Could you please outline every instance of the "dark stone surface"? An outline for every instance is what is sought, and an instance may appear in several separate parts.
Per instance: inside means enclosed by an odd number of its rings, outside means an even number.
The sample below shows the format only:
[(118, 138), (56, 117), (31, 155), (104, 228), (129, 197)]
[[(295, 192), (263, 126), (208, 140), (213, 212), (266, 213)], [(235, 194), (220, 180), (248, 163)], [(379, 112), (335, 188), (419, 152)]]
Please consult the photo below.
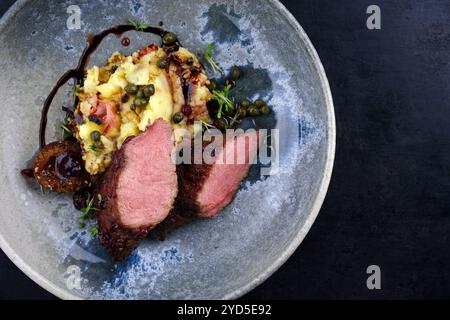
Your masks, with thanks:
[[(331, 0), (284, 0), (285, 4), (301, 23), (318, 51), (327, 73), (334, 96), (337, 125), (337, 149), (335, 167), (329, 192), (320, 214), (304, 242), (287, 263), (267, 281), (247, 295), (243, 299), (391, 299), (450, 298), (450, 148), (450, 92), (448, 86), (450, 82), (449, 58), (450, 54), (450, 6), (448, 1), (436, 0), (379, 0), (375, 1)], [(2, 253), (0, 259), (0, 298), (53, 298), (18, 270)], [(366, 287), (366, 267), (372, 264), (380, 265), (382, 273), (382, 291), (369, 291)], [(367, 6), (376, 3), (382, 9), (382, 30), (370, 31), (365, 26)], [(0, 6), (0, 14), (14, 1), (2, 0)]]

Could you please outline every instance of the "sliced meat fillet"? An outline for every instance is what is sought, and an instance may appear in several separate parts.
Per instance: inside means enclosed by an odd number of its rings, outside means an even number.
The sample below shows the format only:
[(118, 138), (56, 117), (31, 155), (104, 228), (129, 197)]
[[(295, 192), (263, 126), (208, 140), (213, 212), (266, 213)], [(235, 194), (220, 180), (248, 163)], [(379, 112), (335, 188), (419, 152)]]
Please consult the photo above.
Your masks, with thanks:
[(125, 142), (121, 149), (115, 153), (112, 163), (96, 188), (95, 195), (100, 194), (100, 210), (97, 214), (99, 225), (99, 240), (113, 258), (117, 260), (122, 260), (130, 254), (147, 235), (149, 230), (153, 228), (165, 219), (172, 209), (178, 189), (176, 167), (172, 160), (171, 155), (173, 147), (172, 130), (171, 126), (163, 120), (159, 119), (142, 134)]
[(179, 184), (179, 192), (175, 202), (174, 209), (166, 220), (150, 232), (150, 236), (157, 239), (163, 239), (173, 230), (198, 218), (210, 218), (219, 214), (233, 199), (239, 188), (241, 182), (247, 175), (250, 168), (256, 157), (260, 142), (259, 134), (256, 132), (249, 132), (233, 138), (223, 144), (223, 148), (216, 154), (214, 164), (182, 164), (177, 166), (177, 172)]

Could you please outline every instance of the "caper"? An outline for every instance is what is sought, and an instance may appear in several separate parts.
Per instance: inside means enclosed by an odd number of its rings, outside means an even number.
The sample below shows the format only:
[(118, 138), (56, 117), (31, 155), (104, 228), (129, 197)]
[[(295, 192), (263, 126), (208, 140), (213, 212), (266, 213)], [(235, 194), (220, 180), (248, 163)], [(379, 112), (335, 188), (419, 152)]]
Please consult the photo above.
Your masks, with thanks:
[(247, 99), (243, 99), (240, 104), (242, 107), (247, 108), (251, 105), (251, 102)]
[(253, 106), (249, 107), (248, 112), (250, 116), (258, 116), (260, 114), (259, 110), (256, 106), (252, 105)]
[(270, 112), (271, 112), (269, 107), (267, 105), (263, 106), (260, 110), (261, 114), (266, 115), (270, 114)]
[(145, 97), (148, 98), (154, 95), (155, 91), (155, 86), (153, 84), (149, 84), (151, 85), (146, 86), (143, 88), (143, 92)]
[(245, 118), (247, 115), (247, 110), (243, 108), (240, 108), (238, 111), (238, 118)]
[(163, 69), (167, 69), (168, 65), (167, 61), (163, 59), (161, 59), (157, 61), (157, 64), (158, 68)]
[(104, 146), (102, 142), (99, 140), (100, 141), (95, 141), (94, 143), (94, 147), (97, 149), (103, 149)]
[(144, 88), (139, 88), (136, 94), (136, 97), (139, 98), (144, 98), (145, 96), (143, 89)]
[(170, 33), (170, 32), (164, 35), (162, 40), (164, 45), (169, 45), (175, 43), (177, 41), (177, 37), (174, 33)]
[(207, 87), (211, 92), (217, 89), (217, 86), (215, 82), (211, 81), (210, 82), (207, 86)]
[(173, 115), (172, 119), (175, 124), (177, 124), (181, 122), (182, 120), (183, 122), (184, 116), (182, 112), (177, 112)]
[(130, 84), (125, 87), (125, 89), (126, 93), (130, 95), (134, 95), (137, 94), (138, 90), (139, 90), (138, 86), (137, 86), (133, 84)]
[(135, 106), (137, 107), (141, 107), (141, 108), (145, 107), (148, 103), (148, 101), (144, 98), (136, 98), (134, 102)]
[(101, 137), (101, 133), (98, 131), (92, 131), (90, 135), (91, 139), (94, 141), (100, 141)]
[(242, 73), (240, 69), (240, 68), (236, 67), (238, 66), (233, 66), (231, 70), (230, 76), (232, 80), (236, 81), (237, 80), (241, 77)]
[(257, 99), (255, 102), (256, 107), (261, 108), (262, 108), (262, 107), (267, 105), (265, 101), (261, 99)]

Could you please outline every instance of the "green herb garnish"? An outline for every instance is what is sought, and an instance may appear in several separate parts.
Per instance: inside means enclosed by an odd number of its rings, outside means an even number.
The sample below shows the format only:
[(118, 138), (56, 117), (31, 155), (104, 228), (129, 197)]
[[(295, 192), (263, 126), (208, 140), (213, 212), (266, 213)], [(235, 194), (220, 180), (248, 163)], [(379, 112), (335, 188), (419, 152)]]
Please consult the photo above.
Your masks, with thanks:
[(72, 96), (75, 98), (79, 91), (80, 91), (81, 87), (79, 84), (75, 84), (72, 88)]
[(205, 121), (201, 120), (199, 121), (201, 122), (203, 131), (205, 131), (213, 128), (216, 129), (218, 129), (215, 126)]
[(204, 53), (204, 56), (207, 61), (210, 65), (214, 72), (216, 72), (223, 73), (223, 69), (216, 63), (212, 56), (213, 55), (213, 51), (215, 47), (216, 46), (212, 43), (208, 45), (208, 46)]
[(94, 225), (90, 230), (90, 233), (92, 237), (96, 237), (98, 234), (98, 225)]
[(128, 21), (129, 25), (133, 26), (137, 31), (143, 31), (150, 26), (147, 25), (142, 23), (140, 23), (132, 19), (128, 19)]
[(92, 144), (88, 146), (88, 149), (94, 152), (95, 152), (95, 153), (97, 157), (101, 157), (103, 153), (93, 144)]
[(224, 106), (226, 112), (230, 111), (235, 109), (235, 105), (231, 97), (230, 98), (231, 85), (226, 85), (223, 90), (214, 90), (213, 93), (213, 99), (217, 101), (219, 105), (219, 109), (217, 113), (217, 118), (221, 120), (223, 112)]
[(63, 131), (62, 137), (64, 141), (65, 140), (66, 140), (73, 137), (74, 135), (72, 130), (70, 129), (69, 124), (71, 118), (68, 116), (67, 115), (64, 119), (63, 123), (61, 124), (61, 128)]
[(89, 196), (87, 200), (86, 201), (86, 207), (82, 208), (81, 210), (83, 213), (82, 217), (81, 217), (83, 221), (86, 220), (88, 220), (94, 218), (93, 212), (98, 211), (99, 211), (99, 209), (94, 207), (94, 197)]
[(231, 120), (230, 125), (230, 127), (233, 127), (236, 123), (240, 123), (239, 119), (238, 121), (240, 110), (240, 106), (239, 108), (236, 112), (234, 116)]

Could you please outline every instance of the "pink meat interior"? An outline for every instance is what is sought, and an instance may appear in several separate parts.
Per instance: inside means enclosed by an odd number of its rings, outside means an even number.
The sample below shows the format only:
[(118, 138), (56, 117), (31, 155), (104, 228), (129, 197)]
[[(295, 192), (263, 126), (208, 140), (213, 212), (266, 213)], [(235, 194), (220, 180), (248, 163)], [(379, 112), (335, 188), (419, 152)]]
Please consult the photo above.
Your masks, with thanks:
[[(197, 197), (197, 201), (200, 206), (201, 211), (200, 216), (205, 218), (215, 216), (225, 207), (231, 202), (240, 185), (241, 181), (246, 177), (254, 159), (256, 159), (259, 143), (259, 136), (257, 132), (250, 132), (239, 136), (231, 140), (225, 142), (222, 152), (217, 157), (217, 159), (223, 159), (218, 161), (213, 165), (210, 173)], [(227, 159), (235, 160), (230, 163)], [(244, 161), (238, 162), (239, 158)]]
[(117, 192), (117, 202), (121, 223), (125, 226), (132, 228), (143, 227), (154, 227), (168, 216), (177, 193), (177, 182), (176, 167), (170, 158), (173, 146), (171, 125), (162, 120), (158, 120), (146, 131), (126, 144), (124, 168), (119, 178)]

